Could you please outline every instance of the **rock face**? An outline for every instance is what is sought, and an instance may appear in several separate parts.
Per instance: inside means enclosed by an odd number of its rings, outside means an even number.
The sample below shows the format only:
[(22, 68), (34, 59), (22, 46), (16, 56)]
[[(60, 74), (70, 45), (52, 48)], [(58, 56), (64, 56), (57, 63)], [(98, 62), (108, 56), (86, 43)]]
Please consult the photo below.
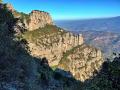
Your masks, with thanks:
[[(79, 86), (75, 80), (70, 80), (69, 78), (59, 77), (62, 79), (57, 78), (57, 74), (50, 68), (46, 59), (45, 58), (41, 59), (39, 58), (33, 57), (27, 52), (27, 48), (25, 42), (25, 40), (18, 35), (22, 35), (22, 33), (18, 31), (24, 30), (23, 24), (19, 18), (16, 22), (16, 18), (13, 17), (12, 13), (7, 10), (7, 9), (3, 7), (5, 6), (0, 4), (0, 44), (0, 90), (64, 90), (66, 89), (71, 90), (75, 89), (76, 90), (77, 86)], [(17, 35), (13, 35), (16, 34), (17, 32)], [(23, 26), (23, 30), (22, 28)], [(67, 79), (67, 83), (66, 81)], [(13, 32), (14, 31), (16, 32)]]
[[(72, 73), (72, 77), (73, 76), (78, 80), (84, 81), (89, 78), (92, 77), (95, 72), (98, 72), (102, 64), (103, 60), (102, 55), (100, 50), (87, 46), (84, 42), (83, 38), (81, 34), (77, 35), (72, 34), (74, 33), (64, 31), (64, 30), (54, 25), (53, 26), (52, 20), (49, 14), (48, 13), (35, 10), (30, 13), (29, 15), (23, 13), (15, 12), (11, 6), (12, 5), (8, 5), (7, 7), (9, 11), (14, 11), (10, 13), (8, 18), (12, 18), (9, 20), (5, 18), (4, 19), (2, 23), (2, 24), (5, 23), (4, 26), (7, 27), (7, 24), (10, 29), (11, 30), (15, 31), (15, 40), (21, 41), (19, 43), (23, 42), (28, 44), (24, 48), (28, 51), (24, 53), (28, 53), (33, 59), (33, 57), (42, 58), (47, 58), (48, 62), (49, 65), (58, 67), (58, 68)], [(34, 68), (30, 69), (32, 70), (36, 70), (36, 65), (32, 65), (33, 63), (31, 64)], [(6, 10), (3, 15), (1, 13), (0, 16), (2, 19), (3, 17), (6, 12)], [(33, 76), (31, 75), (29, 76), (31, 77), (30, 81), (33, 81)], [(19, 45), (15, 44), (15, 47), (13, 45), (14, 49), (16, 47)], [(35, 73), (34, 77), (34, 79), (37, 75)], [(16, 54), (17, 50), (15, 53), (15, 57), (16, 55)], [(70, 75), (66, 75), (69, 77), (70, 77)], [(22, 57), (23, 57), (23, 55), (19, 56)], [(32, 85), (34, 82), (33, 83), (30, 82)], [(36, 90), (38, 89), (34, 89), (32, 90)], [(3, 11), (4, 10), (0, 11), (3, 12)], [(12, 23), (11, 21), (13, 19)], [(34, 74), (34, 73), (30, 73), (33, 74)], [(22, 42), (21, 40), (22, 38)]]
[[(40, 30), (33, 31), (28, 34), (27, 33), (27, 38), (26, 38), (29, 44), (28, 43), (29, 49), (31, 51), (29, 51), (32, 56), (37, 57), (46, 57), (48, 60), (49, 65), (53, 67), (57, 67), (58, 68), (72, 73), (72, 77), (73, 75), (77, 80), (84, 81), (90, 78), (96, 74), (100, 69), (103, 62), (103, 58), (102, 54), (100, 50), (89, 46), (85, 44), (83, 38), (81, 34), (77, 35), (75, 35), (69, 32), (65, 32), (64, 30), (60, 29), (57, 30), (53, 32), (53, 30), (57, 29), (57, 27), (53, 26), (55, 28), (49, 29), (47, 31), (45, 27), (43, 30)], [(35, 38), (32, 36), (36, 36), (32, 33), (36, 33), (35, 32), (39, 33)], [(70, 75), (62, 74), (65, 75), (67, 76), (65, 77), (70, 77)], [(40, 33), (43, 32), (44, 31), (44, 32), (44, 34), (42, 34)], [(46, 27), (49, 28), (50, 28), (51, 27)], [(61, 71), (60, 73), (62, 73)]]
[[(86, 45), (84, 42), (83, 38), (81, 34), (76, 36), (69, 32), (67, 32), (63, 34), (64, 31), (63, 30), (61, 35), (61, 32), (45, 36), (41, 36), (42, 38), (39, 37), (39, 38), (36, 43), (30, 42), (30, 40), (27, 42), (29, 42), (28, 47), (29, 45), (31, 55), (35, 57), (46, 57), (48, 60), (50, 66), (55, 66), (61, 69), (72, 73), (72, 77), (73, 75), (77, 80), (84, 81), (90, 78), (95, 75), (99, 71), (101, 67), (103, 62), (103, 58), (102, 54), (100, 50)], [(69, 77), (69, 75), (66, 76)]]
[(79, 47), (76, 47), (66, 52), (63, 56), (60, 62), (59, 63), (58, 67), (61, 69), (68, 71), (70, 71), (72, 74), (77, 80), (84, 81), (87, 79), (88, 79), (93, 76), (94, 76), (94, 74), (98, 72), (100, 69), (103, 62), (103, 60), (102, 55), (100, 50), (93, 48), (84, 44)]
[[(77, 46), (82, 44), (84, 43), (83, 38), (81, 34), (77, 35), (72, 35), (74, 34), (67, 32), (66, 34), (63, 30), (62, 32), (59, 32), (54, 34), (48, 35), (41, 37), (39, 37), (39, 38), (36, 43), (37, 44), (28, 41), (29, 43), (29, 44), (31, 55), (38, 57), (46, 57), (48, 59), (50, 66), (58, 65), (59, 62), (65, 52), (70, 49)], [(40, 41), (41, 40), (43, 41)]]
[(36, 10), (32, 11), (29, 15), (29, 19), (28, 20), (30, 21), (26, 22), (26, 27), (29, 28), (27, 29), (31, 31), (36, 29), (41, 28), (48, 24), (48, 25), (52, 25), (53, 24), (51, 16), (50, 17), (49, 13), (41, 11)]
[(26, 29), (30, 31), (31, 31), (41, 28), (45, 27), (47, 25), (53, 25), (53, 22), (51, 17), (49, 13), (42, 11), (37, 10), (33, 10), (32, 12), (28, 14), (22, 13), (17, 12), (13, 7), (11, 4), (7, 3), (6, 4), (2, 5), (4, 4), (0, 4), (0, 8), (7, 8), (7, 10), (11, 12), (14, 16), (15, 18), (19, 19), (19, 23), (23, 23), (25, 25), (22, 25), (22, 28)]

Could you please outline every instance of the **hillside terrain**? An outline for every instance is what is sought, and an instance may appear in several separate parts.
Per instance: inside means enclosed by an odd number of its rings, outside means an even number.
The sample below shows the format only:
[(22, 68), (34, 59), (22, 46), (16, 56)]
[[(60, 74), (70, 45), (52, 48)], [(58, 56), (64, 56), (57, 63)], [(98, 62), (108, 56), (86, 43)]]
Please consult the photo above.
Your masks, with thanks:
[[(120, 76), (119, 69), (119, 61), (120, 57), (116, 55), (116, 58), (114, 58), (113, 62), (106, 62), (107, 64), (107, 69), (106, 67), (104, 71), (104, 62), (102, 53), (100, 49), (97, 49), (93, 47), (86, 44), (82, 35), (83, 34), (80, 34), (76, 35), (61, 28), (54, 25), (51, 17), (49, 13), (42, 11), (37, 10), (33, 10), (30, 14), (21, 13), (15, 10), (11, 4), (0, 4), (0, 38), (1, 36), (0, 43), (0, 90), (97, 90), (101, 90), (105, 87), (105, 90), (111, 89), (112, 90), (119, 90), (120, 83), (118, 82), (120, 81), (119, 74)], [(101, 83), (101, 79), (105, 79), (101, 86), (97, 86)], [(114, 64), (118, 64), (115, 68)], [(115, 88), (114, 86), (113, 84), (115, 84)], [(110, 79), (108, 78), (111, 77)]]

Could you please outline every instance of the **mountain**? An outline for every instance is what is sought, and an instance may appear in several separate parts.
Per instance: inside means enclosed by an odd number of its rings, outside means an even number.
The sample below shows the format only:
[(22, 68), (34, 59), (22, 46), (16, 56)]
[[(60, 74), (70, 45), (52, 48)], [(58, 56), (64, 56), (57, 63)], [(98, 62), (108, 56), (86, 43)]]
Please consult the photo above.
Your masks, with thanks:
[(119, 53), (120, 51), (120, 33), (113, 32), (101, 31), (71, 31), (76, 34), (81, 33), (83, 36), (86, 43), (100, 49), (104, 53), (105, 57), (107, 57), (111, 56), (113, 52)]
[(86, 43), (95, 47), (101, 49), (105, 56), (106, 57), (111, 56), (113, 52), (120, 52), (120, 31), (119, 33), (120, 29), (120, 25), (119, 27), (120, 21), (120, 17), (118, 16), (119, 17), (105, 18), (97, 19), (81, 20), (77, 20), (71, 21), (73, 20), (69, 21), (71, 20), (65, 21), (56, 21), (56, 23), (57, 25), (62, 27), (66, 29), (68, 31), (70, 31), (76, 34), (81, 33), (83, 36)]
[[(111, 66), (115, 66), (110, 63), (110, 66), (108, 66), (108, 70), (113, 70), (116, 72), (111, 71), (108, 73), (107, 71), (103, 72), (103, 66), (104, 62), (103, 57), (101, 50), (95, 48), (86, 44), (82, 35), (83, 34), (80, 34), (76, 35), (70, 32), (64, 30), (54, 25), (51, 17), (48, 13), (43, 11), (33, 10), (29, 15), (24, 13), (21, 13), (15, 10), (11, 4), (0, 4), (0, 38), (1, 36), (0, 43), (0, 90), (84, 90), (88, 89), (91, 90), (96, 89), (96, 87), (101, 90), (101, 89), (105, 88), (106, 90), (109, 89), (113, 90), (119, 88), (119, 83), (116, 84), (116, 87), (112, 87), (113, 83), (119, 81), (119, 71), (119, 65), (115, 70), (114, 67), (109, 67)], [(100, 79), (103, 79), (108, 82), (102, 87), (96, 85), (102, 83)], [(107, 80), (108, 75), (113, 75), (112, 80), (109, 80), (111, 82), (111, 86), (107, 86), (109, 85), (108, 79)], [(98, 80), (97, 84), (94, 82), (89, 86), (89, 85), (92, 80), (97, 81)], [(115, 57), (115, 61), (119, 61), (119, 57)], [(105, 75), (101, 73), (106, 73)]]
[(56, 25), (57, 25), (68, 30), (73, 31), (107, 31), (116, 32), (120, 32), (120, 25), (119, 27), (120, 21), (120, 16), (116, 17), (106, 18), (93, 19), (79, 20), (61, 20), (55, 21)]

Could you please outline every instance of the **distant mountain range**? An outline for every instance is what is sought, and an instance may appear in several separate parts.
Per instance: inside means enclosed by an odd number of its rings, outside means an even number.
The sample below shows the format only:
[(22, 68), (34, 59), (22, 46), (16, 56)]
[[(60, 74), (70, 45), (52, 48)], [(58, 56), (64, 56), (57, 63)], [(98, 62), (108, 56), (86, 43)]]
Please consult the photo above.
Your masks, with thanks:
[(116, 53), (120, 52), (120, 33), (117, 33), (105, 31), (82, 31), (76, 32), (72, 31), (77, 34), (78, 33), (82, 33), (82, 34), (84, 38), (86, 43), (91, 45), (102, 50), (102, 51), (105, 55), (106, 57), (111, 56), (111, 54), (114, 52), (118, 52)]
[(81, 33), (82, 33), (86, 43), (87, 43), (100, 49), (104, 52), (105, 56), (108, 56), (112, 54), (110, 53), (116, 52), (120, 52), (120, 16), (116, 17), (109, 18), (95, 19), (84, 20), (64, 21), (56, 21), (56, 24), (59, 26), (76, 34)]
[(105, 18), (92, 19), (80, 20), (63, 20), (55, 21), (55, 25), (56, 24), (59, 26), (71, 31), (89, 31), (87, 30), (92, 31), (109, 31), (116, 32), (120, 32), (120, 16), (117, 17)]

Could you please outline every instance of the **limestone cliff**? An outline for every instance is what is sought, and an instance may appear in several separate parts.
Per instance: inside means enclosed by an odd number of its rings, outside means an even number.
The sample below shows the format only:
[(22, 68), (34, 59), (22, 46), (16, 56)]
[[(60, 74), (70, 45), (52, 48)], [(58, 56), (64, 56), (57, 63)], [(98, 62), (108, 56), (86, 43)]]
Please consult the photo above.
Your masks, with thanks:
[[(103, 58), (102, 54), (100, 50), (93, 47), (91, 47), (85, 44), (83, 38), (81, 34), (77, 35), (75, 35), (69, 32), (67, 32), (63, 30), (62, 29), (55, 26), (47, 26), (45, 27), (31, 32), (27, 32), (24, 34), (24, 38), (28, 41), (29, 51), (32, 56), (37, 57), (45, 57), (47, 58), (50, 65), (50, 66), (54, 67), (59, 68), (72, 73), (72, 77), (73, 75), (77, 80), (84, 81), (90, 78), (95, 75), (95, 73), (99, 72), (100, 69), (103, 62)], [(68, 77), (70, 76), (68, 75), (67, 75)]]
[(94, 48), (86, 45), (84, 43), (83, 45), (75, 47), (70, 50), (67, 51), (63, 56), (59, 63), (58, 67), (61, 69), (68, 71), (70, 71), (75, 78), (81, 81), (84, 81), (90, 78), (90, 77), (94, 76), (95, 73), (99, 72), (99, 71), (101, 67), (103, 62), (103, 58), (101, 57), (103, 57), (100, 50)]
[(25, 27), (28, 31), (32, 31), (37, 29), (45, 27), (47, 25), (53, 25), (53, 22), (51, 17), (49, 13), (42, 11), (37, 10), (33, 10), (32, 12), (28, 14), (16, 12), (14, 12), (15, 17), (22, 19), (22, 23), (24, 23)]
[(42, 11), (37, 10), (33, 10), (31, 13), (27, 14), (20, 12), (16, 11), (11, 4), (7, 3), (3, 5), (2, 3), (1, 5), (6, 7), (6, 9), (8, 9), (14, 16), (16, 18), (20, 20), (19, 22), (25, 24), (21, 26), (23, 27), (24, 25), (24, 29), (26, 29), (30, 31), (32, 31), (46, 26), (47, 25), (53, 25), (53, 22), (51, 17), (49, 13)]
[[(75, 35), (69, 32), (65, 32), (65, 31), (61, 29), (56, 29), (58, 28), (54, 26), (46, 26), (46, 28), (50, 28), (51, 27), (51, 29), (49, 29), (49, 32), (51, 33), (46, 32), (46, 33), (47, 34), (43, 34), (43, 32), (45, 33), (45, 30), (41, 30), (41, 29), (39, 30), (27, 33), (26, 32), (24, 36), (28, 41), (29, 45), (28, 45), (30, 49), (31, 55), (38, 57), (46, 57), (48, 59), (49, 63), (51, 66), (58, 65), (59, 62), (65, 52), (70, 49), (77, 46), (82, 44), (84, 43), (83, 38), (81, 34), (77, 35)], [(35, 37), (33, 37), (35, 32), (40, 33)]]
[[(71, 90), (76, 89), (79, 87), (79, 83), (78, 83), (74, 80), (64, 77), (59, 74), (59, 75), (52, 70), (47, 61), (48, 60), (44, 58), (42, 59), (31, 56), (27, 51), (27, 44), (26, 40), (20, 37), (24, 32), (28, 32), (24, 30), (23, 24), (20, 19), (16, 19), (13, 15), (13, 13), (4, 7), (4, 4), (0, 4), (0, 90), (67, 90), (65, 89)], [(21, 31), (22, 29), (23, 33), (21, 33)], [(59, 79), (60, 77), (60, 81)]]
[[(33, 10), (29, 15), (29, 17), (27, 21), (25, 21), (25, 24), (28, 30), (32, 31), (33, 30), (44, 27), (46, 25), (52, 25), (53, 24), (51, 16), (50, 17), (49, 13), (41, 11), (35, 10)], [(28, 22), (28, 20), (29, 20), (29, 21)]]
[[(79, 35), (75, 35), (69, 32), (67, 32), (60, 28), (56, 26), (52, 25), (45, 25), (45, 27), (40, 28), (36, 30), (29, 31), (25, 25), (24, 19), (26, 21), (28, 17), (29, 19), (29, 15), (22, 13), (20, 13), (14, 10), (11, 4), (4, 4), (0, 3), (0, 90), (119, 90), (120, 86), (120, 54), (113, 53), (113, 59), (108, 59), (107, 62), (103, 62), (103, 58), (102, 54), (100, 50), (90, 46), (86, 45), (81, 34)], [(52, 65), (56, 65), (53, 67), (49, 66), (49, 62)], [(51, 58), (49, 60), (45, 59), (47, 58)], [(46, 58), (41, 58), (41, 57), (45, 57)], [(52, 56), (57, 55), (54, 57)], [(80, 82), (83, 81), (85, 82)]]
[[(27, 53), (29, 53), (32, 57), (43, 58), (43, 57), (47, 58), (48, 62), (51, 67), (55, 66), (58, 68), (68, 71), (70, 71), (75, 78), (79, 80), (84, 81), (87, 79), (88, 79), (93, 76), (94, 72), (98, 72), (102, 64), (103, 60), (103, 58), (100, 50), (90, 47), (86, 45), (81, 34), (77, 35), (75, 35), (70, 32), (68, 32), (54, 25), (53, 26), (53, 22), (49, 14), (45, 12), (41, 11), (34, 10), (28, 15), (29, 14), (20, 13), (15, 10), (14, 10), (12, 6), (7, 4), (6, 6), (8, 11), (12, 13), (12, 15), (14, 18), (13, 22), (10, 21), (12, 20), (8, 20), (10, 22), (3, 22), (5, 23), (4, 25), (7, 29), (12, 30), (14, 31), (16, 36), (17, 40), (21, 40), (22, 42), (26, 43), (27, 49)], [(7, 20), (6, 17), (4, 21), (6, 21)], [(4, 15), (1, 14), (3, 18)]]

